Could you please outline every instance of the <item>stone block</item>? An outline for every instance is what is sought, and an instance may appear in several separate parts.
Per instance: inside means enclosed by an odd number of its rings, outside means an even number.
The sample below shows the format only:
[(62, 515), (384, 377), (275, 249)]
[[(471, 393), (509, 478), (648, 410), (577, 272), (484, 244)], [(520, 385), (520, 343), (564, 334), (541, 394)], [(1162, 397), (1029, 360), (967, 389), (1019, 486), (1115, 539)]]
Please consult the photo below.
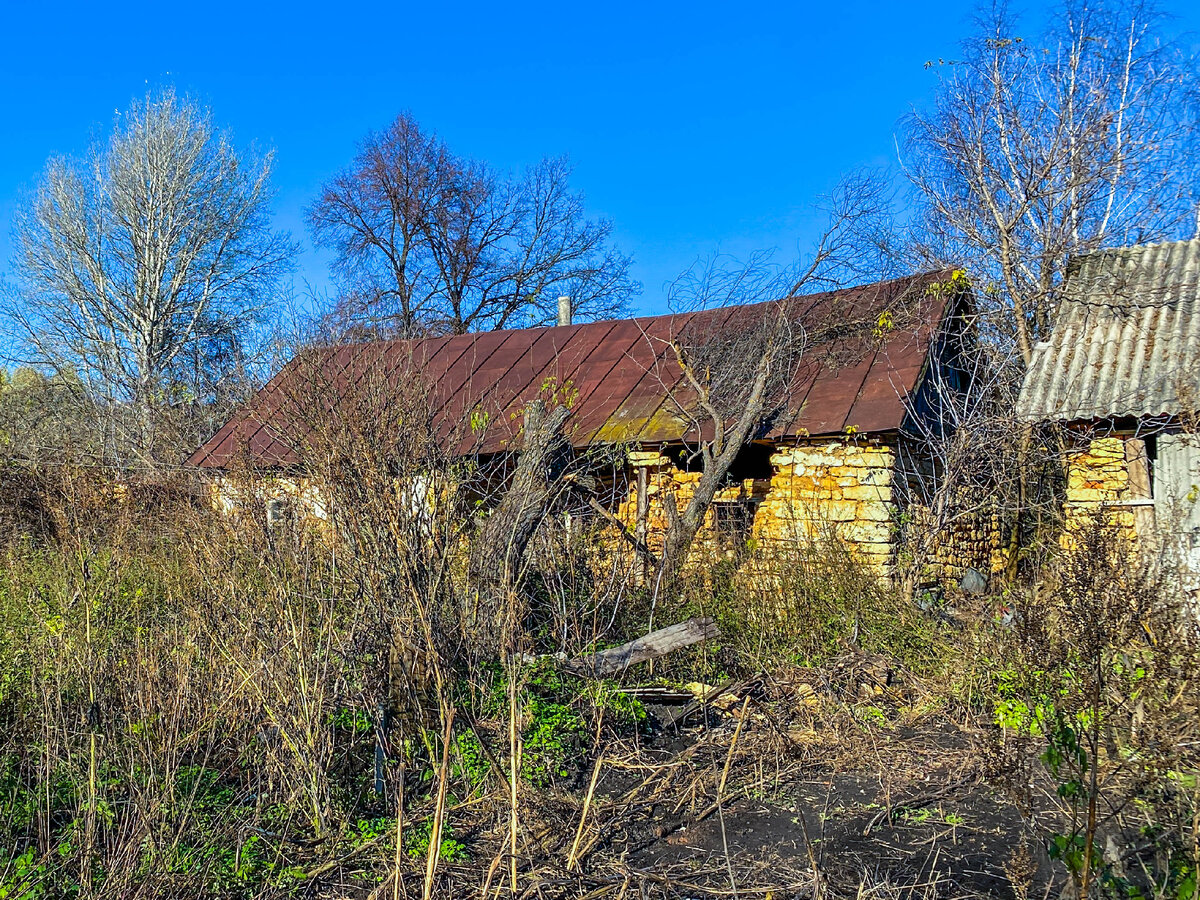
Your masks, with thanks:
[(824, 509), (822, 518), (834, 522), (850, 522), (859, 519), (858, 511), (853, 503), (847, 502), (844, 503), (832, 502)]
[(891, 485), (893, 482), (893, 471), (889, 468), (872, 467), (865, 470), (861, 477), (862, 484), (881, 485)]
[(672, 461), (657, 451), (630, 451), (627, 455), (627, 460), (630, 466), (637, 467), (656, 467), (672, 465)]
[(892, 518), (892, 509), (890, 504), (879, 501), (862, 501), (857, 503), (855, 510), (857, 519), (862, 521), (879, 522), (890, 522)]
[(861, 544), (884, 544), (890, 541), (890, 530), (885, 523), (855, 521), (846, 523), (839, 528), (839, 534), (843, 539)]
[(889, 502), (893, 499), (891, 487), (861, 483), (845, 487), (842, 492), (843, 496), (848, 499), (869, 501), (873, 500), (883, 502)]
[(1093, 504), (1114, 499), (1117, 492), (1093, 488), (1078, 488), (1067, 492), (1066, 503), (1071, 504)]

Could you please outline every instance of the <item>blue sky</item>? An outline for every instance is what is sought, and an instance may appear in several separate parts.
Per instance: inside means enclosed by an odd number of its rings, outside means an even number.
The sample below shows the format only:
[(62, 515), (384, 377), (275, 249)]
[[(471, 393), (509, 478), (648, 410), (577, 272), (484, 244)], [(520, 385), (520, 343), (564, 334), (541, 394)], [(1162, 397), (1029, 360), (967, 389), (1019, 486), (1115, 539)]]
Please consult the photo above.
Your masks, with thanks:
[[(276, 150), (277, 221), (304, 244), (296, 285), (327, 286), (326, 261), (310, 249), (301, 212), (324, 180), (350, 160), (360, 137), (407, 109), (461, 153), (515, 169), (547, 155), (570, 154), (591, 214), (613, 218), (617, 244), (635, 257), (635, 274), (646, 286), (640, 308), (661, 311), (664, 284), (699, 257), (718, 250), (739, 255), (769, 247), (788, 254), (812, 240), (820, 226), (813, 205), (852, 167), (894, 163), (897, 122), (913, 105), (927, 102), (936, 79), (924, 60), (954, 56), (970, 7), (960, 3), (624, 4), (384, 4), (224, 3), (63, 3), (47, 6), (9, 1), (0, 11), (5, 37), (0, 68), (0, 273), (9, 270), (11, 210), (51, 154), (80, 152), (91, 136), (108, 132), (115, 112), (152, 86), (169, 84), (208, 103), (238, 142)], [(1178, 10), (1177, 30), (1200, 30), (1200, 10)]]

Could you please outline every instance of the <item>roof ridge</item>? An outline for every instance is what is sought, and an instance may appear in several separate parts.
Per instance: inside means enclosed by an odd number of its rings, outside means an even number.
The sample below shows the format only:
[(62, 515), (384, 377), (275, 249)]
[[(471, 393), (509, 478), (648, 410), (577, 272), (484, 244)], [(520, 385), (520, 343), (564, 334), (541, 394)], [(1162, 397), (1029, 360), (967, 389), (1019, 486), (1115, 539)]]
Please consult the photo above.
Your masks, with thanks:
[[(414, 365), (428, 388), (428, 399), (439, 439), (448, 439), (468, 409), (483, 408), (478, 432), (473, 426), (469, 452), (488, 454), (508, 450), (515, 413), (543, 383), (556, 385), (572, 397), (573, 446), (641, 440), (653, 444), (702, 439), (709, 424), (665, 414), (673, 401), (687, 403), (686, 392), (677, 395), (678, 367), (666, 339), (702, 312), (703, 330), (721, 332), (721, 323), (731, 317), (759, 320), (771, 315), (771, 304), (784, 302), (813, 337), (814, 346), (862, 354), (855, 362), (862, 373), (821, 350), (811, 353), (788, 389), (788, 426), (771, 431), (775, 437), (836, 434), (850, 421), (866, 435), (899, 431), (906, 416), (907, 400), (918, 388), (931, 342), (949, 306), (945, 292), (924, 289), (955, 269), (945, 268), (892, 279), (760, 303), (573, 325), (480, 332), (467, 335), (326, 344), (313, 354), (313, 361), (327, 377), (320, 382), (335, 403), (378, 362), (390, 371), (402, 365)], [(191, 458), (197, 465), (221, 469), (234, 459), (253, 420), (265, 424), (296, 413), (263, 403), (271, 392), (264, 388)], [(885, 312), (896, 312), (900, 298), (910, 299), (913, 315), (871, 340), (844, 325), (857, 316), (869, 324)], [(276, 390), (306, 398), (313, 390), (294, 358), (271, 380)], [(298, 465), (297, 454), (261, 440), (252, 450), (256, 465)], [(513, 370), (525, 360), (532, 369), (518, 376)], [(866, 392), (866, 382), (879, 380), (880, 388)], [(657, 335), (649, 344), (641, 337)]]
[(500, 331), (514, 333), (524, 331), (537, 332), (557, 328), (564, 329), (589, 327), (620, 322), (641, 322), (656, 321), (718, 310), (746, 309), (777, 303), (817, 298), (826, 298), (868, 289), (885, 289), (902, 283), (915, 284), (939, 275), (949, 275), (964, 267), (960, 265), (948, 265), (879, 281), (870, 281), (808, 293), (802, 293), (750, 303), (706, 307), (701, 309), (651, 314), (641, 314), (611, 319), (600, 319), (563, 325), (545, 325), (475, 331), (452, 334), (430, 334), (422, 337), (400, 338), (379, 338), (357, 341), (333, 341), (314, 346), (321, 349), (335, 350), (350, 346), (363, 347), (379, 346), (389, 348), (394, 345), (417, 344), (428, 341), (488, 334)]

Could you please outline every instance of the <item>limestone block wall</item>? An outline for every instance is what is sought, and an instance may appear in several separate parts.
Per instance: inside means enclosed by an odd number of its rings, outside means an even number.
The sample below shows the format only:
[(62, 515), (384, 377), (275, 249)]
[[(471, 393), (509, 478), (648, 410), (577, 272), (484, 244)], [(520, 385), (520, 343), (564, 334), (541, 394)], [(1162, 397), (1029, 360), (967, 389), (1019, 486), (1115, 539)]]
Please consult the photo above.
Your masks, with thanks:
[(214, 509), (226, 515), (231, 515), (251, 504), (262, 505), (281, 500), (294, 510), (302, 522), (309, 523), (326, 523), (329, 517), (326, 497), (310, 478), (286, 476), (274, 476), (258, 479), (251, 483), (244, 483), (222, 476), (213, 479), (210, 483), (210, 495)]
[(1093, 439), (1068, 452), (1066, 500), (1068, 504), (1078, 507), (1094, 506), (1098, 503), (1127, 499), (1129, 487), (1129, 473), (1127, 468), (1124, 439), (1118, 436)]
[(940, 581), (959, 583), (967, 568), (973, 568), (985, 574), (1001, 571), (1004, 567), (1006, 559), (1001, 540), (1002, 532), (998, 516), (994, 513), (979, 512), (952, 522), (939, 537), (934, 554), (934, 561), (939, 570), (936, 574)]
[[(754, 510), (749, 537), (764, 548), (780, 544), (787, 545), (829, 536), (846, 542), (864, 562), (886, 574), (892, 562), (895, 540), (892, 482), (896, 456), (893, 448), (881, 442), (850, 437), (833, 440), (816, 440), (777, 446), (770, 459), (772, 469), (771, 478), (746, 479), (727, 486), (716, 495), (716, 502), (750, 501)], [(690, 500), (701, 473), (681, 471), (669, 458), (655, 453), (635, 453), (629, 458), (633, 468), (628, 495), (621, 504), (617, 515), (632, 532), (637, 530), (637, 468), (646, 469), (646, 540), (651, 549), (659, 550), (668, 523), (663, 498), (670, 492), (680, 510)], [(719, 544), (714, 525), (714, 514), (711, 510), (696, 544), (703, 548)]]
[(1070, 544), (1070, 533), (1086, 523), (1098, 507), (1105, 507), (1105, 520), (1119, 528), (1128, 537), (1136, 541), (1136, 507), (1127, 504), (1137, 499), (1132, 489), (1125, 437), (1117, 435), (1084, 440), (1067, 451), (1067, 482), (1064, 506), (1065, 530), (1063, 536), (1064, 545)]
[(959, 584), (967, 569), (972, 568), (987, 576), (1004, 570), (1007, 558), (1002, 538), (1003, 530), (998, 512), (988, 504), (981, 504), (974, 497), (954, 498), (957, 502), (941, 525), (928, 507), (917, 504), (910, 505), (906, 533), (906, 548), (918, 564), (913, 575), (913, 586), (919, 590), (940, 585), (949, 587)]
[(879, 441), (849, 439), (814, 441), (780, 446), (771, 458), (773, 473), (768, 494), (760, 506), (754, 524), (755, 537), (765, 542), (797, 542), (830, 535), (846, 542), (865, 563), (884, 572), (891, 567), (895, 543), (893, 482), (896, 458), (894, 448)]

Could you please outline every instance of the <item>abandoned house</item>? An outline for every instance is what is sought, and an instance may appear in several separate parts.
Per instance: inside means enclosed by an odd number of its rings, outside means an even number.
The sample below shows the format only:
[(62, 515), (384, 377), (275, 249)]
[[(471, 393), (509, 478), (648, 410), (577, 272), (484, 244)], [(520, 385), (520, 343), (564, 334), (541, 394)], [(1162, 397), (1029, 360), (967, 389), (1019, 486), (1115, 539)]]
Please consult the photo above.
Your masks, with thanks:
[(1196, 435), (1200, 405), (1200, 239), (1124, 248), (1080, 256), (1070, 263), (1049, 339), (1037, 345), (1018, 400), (1019, 413), (1028, 422), (1058, 424), (1066, 440), (1065, 516), (1068, 532), (1099, 507), (1143, 548), (1161, 552), (1185, 572), (1193, 587), (1200, 586), (1200, 448)]
[[(618, 521), (650, 547), (660, 546), (666, 519), (663, 497), (672, 492), (681, 509), (700, 476), (694, 452), (699, 442), (712, 439), (713, 423), (697, 410), (694, 393), (682, 375), (678, 348), (688, 342), (726, 342), (752, 355), (755, 349), (733, 339), (779, 304), (759, 304), (672, 315), (328, 347), (310, 351), (307, 370), (295, 359), (189, 459), (191, 464), (218, 476), (242, 458), (257, 470), (273, 470), (294, 491), (304, 460), (303, 436), (288, 419), (281, 396), (337, 392), (364, 373), (384, 369), (402, 373), (399, 383), (419, 379), (450, 452), (480, 460), (501, 458), (518, 448), (521, 413), (539, 395), (570, 408), (564, 432), (575, 454), (599, 453), (611, 471), (596, 496), (610, 524)], [(903, 509), (915, 500), (907, 460), (933, 458), (921, 448), (923, 437), (940, 432), (938, 417), (947, 392), (963, 389), (962, 353), (969, 352), (968, 293), (962, 273), (949, 270), (786, 300), (788, 322), (806, 338), (769, 417), (739, 454), (698, 538), (723, 547), (783, 544), (809, 539), (819, 530), (835, 533), (864, 563), (888, 573), (896, 562)], [(948, 578), (957, 578), (967, 566), (986, 568), (995, 538), (972, 524), (946, 535), (934, 561)], [(308, 488), (299, 492), (316, 508), (323, 502)]]

